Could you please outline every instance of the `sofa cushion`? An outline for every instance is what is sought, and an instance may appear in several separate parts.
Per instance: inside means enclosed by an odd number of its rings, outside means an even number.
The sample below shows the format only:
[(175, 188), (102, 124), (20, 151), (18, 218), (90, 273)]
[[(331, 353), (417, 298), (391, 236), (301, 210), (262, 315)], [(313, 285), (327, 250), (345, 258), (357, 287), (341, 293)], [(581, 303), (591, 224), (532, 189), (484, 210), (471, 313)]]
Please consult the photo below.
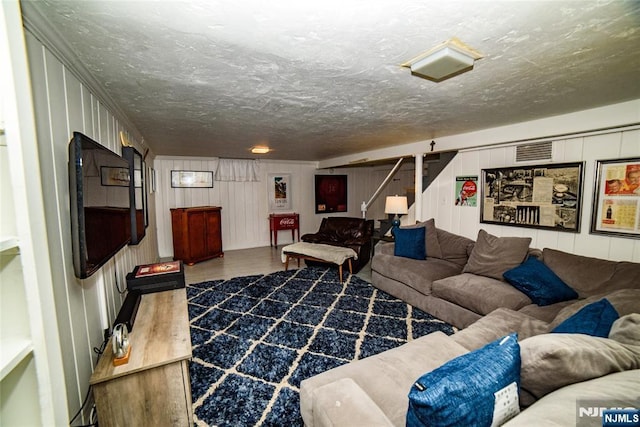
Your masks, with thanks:
[(527, 256), (528, 251), (531, 238), (513, 237), (500, 237), (494, 236), (481, 229), (479, 230), (477, 239), (469, 258), (463, 270), (464, 273), (471, 273), (502, 280), (504, 272), (521, 264)]
[(503, 276), (509, 283), (529, 297), (537, 305), (543, 306), (578, 298), (578, 294), (568, 286), (543, 263), (534, 257), (528, 257), (525, 262), (505, 272)]
[(401, 283), (397, 286), (407, 286), (425, 295), (430, 295), (432, 291), (432, 281), (459, 274), (461, 270), (460, 266), (445, 260), (436, 258), (428, 258), (425, 260), (418, 260), (401, 257), (397, 257), (393, 255), (393, 244), (381, 246), (385, 250), (376, 250), (376, 253), (372, 260), (371, 265), (372, 272), (376, 272), (385, 277), (389, 278)]
[(554, 328), (551, 333), (576, 333), (602, 337), (607, 337), (613, 324), (619, 317), (618, 313), (607, 299), (603, 299), (585, 306), (573, 315)]
[(501, 307), (509, 308), (516, 311), (526, 305), (532, 303), (530, 299), (524, 294), (505, 282), (488, 277), (468, 273), (464, 273), (459, 275), (443, 278), (432, 283), (432, 295), (466, 308), (478, 314), (485, 315)]
[(608, 300), (621, 317), (631, 313), (640, 313), (640, 289), (624, 289), (616, 291), (601, 293), (588, 298), (577, 301), (561, 309), (549, 325), (549, 331), (553, 330), (557, 326), (577, 312), (585, 306), (604, 298)]
[[(520, 380), (520, 351), (515, 333), (495, 341), (474, 352), (457, 357), (438, 368), (420, 377), (411, 388), (409, 395), (409, 405), (406, 426), (453, 425), (492, 425), (499, 425), (519, 412), (518, 397), (518, 387)], [(508, 398), (500, 398), (504, 393)], [(504, 404), (508, 403), (505, 411)]]
[(566, 283), (572, 288), (577, 291), (581, 298), (616, 290), (631, 288), (640, 289), (640, 263), (622, 262), (613, 261), (577, 255), (549, 248), (543, 248), (543, 261), (550, 268)]
[[(520, 344), (521, 348), (522, 363), (521, 374), (522, 380), (521, 387), (537, 398), (541, 397), (561, 387), (616, 372), (640, 368), (640, 341), (636, 341), (635, 345), (609, 338), (594, 337), (582, 334), (542, 334), (522, 340)], [(640, 330), (637, 318), (626, 316), (616, 321), (622, 323), (617, 325), (615, 330), (629, 331), (630, 325)]]
[(547, 323), (534, 318), (520, 312), (504, 308), (500, 308), (495, 310), (463, 329), (451, 336), (452, 339), (462, 345), (470, 351), (475, 350), (499, 338), (514, 332), (518, 334), (518, 339), (522, 340), (532, 336), (547, 332)]
[(549, 323), (553, 321), (562, 309), (575, 303), (577, 300), (572, 300), (570, 301), (566, 301), (546, 306), (540, 306), (536, 304), (530, 304), (525, 306), (518, 311), (522, 313), (526, 314), (535, 318), (543, 321)]
[(425, 231), (423, 227), (418, 228), (394, 228), (392, 232), (394, 236), (395, 243), (394, 248), (394, 255), (402, 257), (423, 260), (426, 258), (425, 243)]
[(437, 228), (436, 231), (438, 240), (442, 254), (442, 259), (444, 259), (459, 265), (462, 267), (466, 264), (473, 247), (474, 241), (468, 238)]

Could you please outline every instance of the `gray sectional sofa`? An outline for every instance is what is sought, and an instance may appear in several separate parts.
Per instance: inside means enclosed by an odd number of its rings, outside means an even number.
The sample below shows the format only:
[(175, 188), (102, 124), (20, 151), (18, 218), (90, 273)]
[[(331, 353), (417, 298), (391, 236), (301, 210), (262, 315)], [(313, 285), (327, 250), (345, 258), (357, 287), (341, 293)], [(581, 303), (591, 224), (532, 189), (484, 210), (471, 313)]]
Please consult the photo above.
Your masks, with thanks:
[[(580, 399), (598, 400), (628, 407), (640, 408), (640, 263), (619, 262), (580, 256), (553, 249), (538, 250), (529, 248), (527, 240), (499, 239), (482, 231), (475, 241), (436, 228), (432, 220), (416, 225), (425, 229), (426, 260), (394, 256), (393, 243), (378, 243), (372, 262), (372, 285), (463, 329), (450, 336), (440, 333), (433, 333), (383, 353), (341, 366), (303, 381), (300, 392), (301, 411), (306, 426), (400, 426), (406, 423), (409, 390), (420, 376), (508, 334), (517, 332), (522, 360), (519, 404), (523, 411), (505, 424), (510, 426), (541, 425), (576, 425)], [(504, 270), (520, 264), (530, 255), (535, 256), (576, 292), (577, 298), (540, 306), (501, 277)], [(604, 298), (612, 305), (619, 316), (607, 336), (591, 336), (578, 333), (551, 333), (554, 329), (585, 307)]]
[(380, 242), (377, 246), (371, 263), (372, 285), (459, 328), (464, 328), (498, 308), (507, 308), (528, 314), (536, 318), (550, 322), (562, 308), (574, 301), (566, 301), (544, 306), (535, 305), (528, 296), (512, 286), (501, 277), (503, 272), (522, 263), (527, 256), (537, 257), (560, 277), (564, 282), (577, 291), (579, 298), (602, 295), (617, 289), (640, 288), (640, 267), (638, 263), (612, 261), (577, 255), (549, 248), (541, 250), (529, 247), (530, 239), (514, 237), (496, 238), (481, 230), (476, 241), (437, 228), (433, 219), (416, 225), (425, 229), (427, 258), (422, 260), (394, 256), (394, 242)]

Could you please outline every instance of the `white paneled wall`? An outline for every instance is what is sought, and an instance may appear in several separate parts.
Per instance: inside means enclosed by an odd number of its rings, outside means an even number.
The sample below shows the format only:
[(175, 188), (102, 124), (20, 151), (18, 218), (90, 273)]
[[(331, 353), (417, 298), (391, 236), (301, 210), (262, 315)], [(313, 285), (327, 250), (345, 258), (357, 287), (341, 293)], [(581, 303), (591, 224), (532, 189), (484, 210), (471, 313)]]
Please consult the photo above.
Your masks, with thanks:
[[(170, 209), (178, 207), (190, 207), (208, 205), (222, 207), (222, 229), (223, 251), (264, 246), (268, 246), (270, 241), (268, 219), (269, 212), (266, 177), (272, 173), (291, 174), (292, 212), (300, 213), (300, 234), (316, 232), (324, 216), (344, 216), (361, 217), (360, 208), (362, 201), (367, 201), (392, 167), (360, 168), (350, 168), (327, 170), (317, 170), (314, 162), (261, 161), (261, 182), (228, 182), (214, 181), (214, 188), (171, 188), (170, 176), (171, 170), (204, 170), (215, 171), (217, 159), (174, 157), (158, 156), (155, 160), (157, 179), (156, 207), (158, 226), (158, 243), (160, 257), (173, 257), (173, 251)], [(315, 175), (327, 174), (348, 175), (348, 212), (332, 214), (316, 214), (314, 200)], [(378, 219), (384, 217), (384, 195), (404, 192), (406, 187), (413, 187), (413, 172), (408, 170), (399, 172), (395, 179), (366, 213), (368, 219)], [(282, 232), (279, 236), (279, 243), (286, 244), (291, 242), (291, 234)]]
[(150, 224), (140, 245), (125, 247), (101, 269), (88, 279), (80, 280), (74, 276), (71, 241), (68, 168), (68, 145), (73, 131), (80, 131), (121, 155), (119, 132), (124, 130), (133, 142), (137, 139), (91, 91), (42, 45), (34, 36), (27, 32), (26, 36), (38, 137), (38, 146), (43, 188), (47, 235), (41, 237), (42, 244), (48, 244), (51, 258), (54, 300), (59, 329), (69, 414), (73, 416), (80, 407), (89, 386), (89, 378), (97, 361), (93, 347), (100, 347), (103, 340), (103, 329), (114, 322), (124, 297), (120, 292), (126, 288), (125, 275), (136, 265), (157, 261), (157, 255), (153, 195), (149, 195), (150, 213)]
[[(317, 231), (323, 218), (327, 216), (346, 216), (361, 217), (360, 205), (370, 197), (391, 170), (391, 166), (368, 168), (351, 168), (324, 170), (317, 170), (314, 162), (260, 161), (260, 182), (235, 182), (215, 181), (213, 188), (171, 188), (171, 170), (202, 170), (215, 171), (217, 159), (158, 156), (155, 161), (157, 180), (156, 210), (158, 223), (158, 249), (161, 257), (173, 257), (173, 244), (171, 230), (171, 208), (209, 205), (222, 207), (222, 246), (225, 251), (229, 250), (269, 246), (269, 207), (267, 195), (267, 176), (272, 173), (291, 174), (292, 212), (300, 213), (300, 235)], [(328, 214), (316, 214), (314, 200), (315, 175), (347, 175), (348, 212)], [(367, 219), (379, 219), (384, 217), (384, 197), (388, 194), (400, 194), (413, 185), (413, 171), (402, 169), (367, 212)], [(282, 232), (278, 239), (279, 243), (291, 243), (291, 234)]]
[(553, 163), (584, 161), (583, 197), (582, 204), (580, 233), (562, 232), (480, 223), (480, 199), (477, 207), (454, 206), (455, 176), (476, 175), (480, 178), (482, 169), (494, 167), (506, 167), (515, 165), (515, 145), (461, 151), (424, 193), (423, 204), (423, 219), (435, 218), (437, 226), (474, 239), (481, 228), (495, 235), (502, 236), (526, 236), (532, 238), (532, 247), (542, 248), (547, 247), (593, 257), (640, 262), (640, 240), (589, 234), (594, 190), (596, 160), (632, 157), (640, 157), (640, 130), (614, 131), (604, 134), (562, 139), (553, 142)]

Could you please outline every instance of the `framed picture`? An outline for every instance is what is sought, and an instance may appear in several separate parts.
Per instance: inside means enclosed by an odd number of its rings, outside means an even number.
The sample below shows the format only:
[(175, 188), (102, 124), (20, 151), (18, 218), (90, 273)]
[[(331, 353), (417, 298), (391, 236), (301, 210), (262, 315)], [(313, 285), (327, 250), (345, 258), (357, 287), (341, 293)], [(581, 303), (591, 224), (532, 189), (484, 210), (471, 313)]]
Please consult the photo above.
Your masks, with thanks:
[(175, 170), (171, 170), (171, 188), (213, 188), (213, 171), (195, 171)]
[(142, 188), (142, 170), (138, 169), (134, 169), (134, 187), (137, 188)]
[(315, 175), (315, 210), (316, 214), (320, 213), (347, 212), (347, 175)]
[(640, 238), (640, 158), (627, 158), (612, 160), (601, 160), (596, 162), (596, 175), (594, 187), (594, 202), (591, 221), (591, 233), (638, 239)]
[(290, 174), (269, 174), (267, 179), (269, 203), (269, 210), (287, 210), (292, 208), (291, 191), (291, 178)]
[(474, 176), (456, 176), (455, 199), (455, 206), (468, 206), (473, 207), (477, 206), (477, 191), (478, 175)]
[(130, 183), (130, 177), (128, 168), (118, 167), (102, 166), (100, 167), (101, 179), (101, 186), (115, 186), (128, 187)]
[(580, 228), (580, 213), (582, 198), (583, 162), (539, 165), (482, 169), (482, 192), (481, 197), (480, 222), (512, 226), (537, 228), (578, 233)]
[(150, 167), (148, 169), (149, 193), (151, 194), (156, 192), (156, 172), (154, 168)]

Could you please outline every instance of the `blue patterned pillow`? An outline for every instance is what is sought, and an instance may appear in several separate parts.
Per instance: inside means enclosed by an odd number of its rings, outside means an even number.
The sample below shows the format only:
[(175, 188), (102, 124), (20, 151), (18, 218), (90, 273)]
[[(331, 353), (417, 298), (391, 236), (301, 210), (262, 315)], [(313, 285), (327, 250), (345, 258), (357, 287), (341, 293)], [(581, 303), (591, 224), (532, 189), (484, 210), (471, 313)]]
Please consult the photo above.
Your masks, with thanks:
[(518, 393), (520, 382), (520, 370), (521, 366), (520, 349), (516, 334), (511, 334), (489, 344), (478, 350), (460, 356), (419, 378), (412, 387), (409, 394), (409, 404), (406, 423), (406, 427), (429, 426), (490, 426), (494, 420), (497, 426), (519, 413)]
[(603, 299), (587, 305), (561, 323), (550, 332), (555, 333), (574, 333), (585, 334), (598, 337), (607, 338), (614, 322), (619, 318), (619, 314), (607, 299)]
[(394, 255), (397, 256), (422, 260), (426, 259), (425, 238), (425, 227), (415, 228), (404, 228), (394, 227), (392, 231), (395, 243), (394, 248)]
[(578, 294), (566, 284), (548, 267), (545, 264), (534, 257), (529, 257), (524, 263), (510, 270), (506, 271), (503, 275), (507, 282), (526, 295), (536, 304), (540, 306), (544, 306), (560, 302), (579, 298)]

